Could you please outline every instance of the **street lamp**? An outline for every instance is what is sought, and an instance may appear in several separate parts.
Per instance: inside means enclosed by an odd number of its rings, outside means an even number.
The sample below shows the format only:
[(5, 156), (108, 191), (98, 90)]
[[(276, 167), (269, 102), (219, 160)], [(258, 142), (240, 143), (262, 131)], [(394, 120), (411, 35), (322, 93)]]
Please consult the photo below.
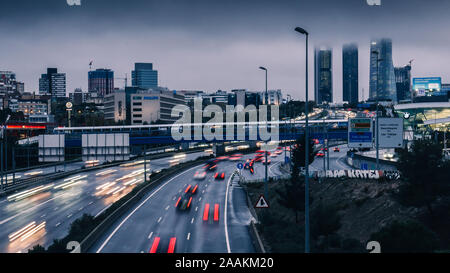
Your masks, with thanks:
[[(268, 197), (268, 163), (267, 152), (268, 154), (267, 147), (267, 143), (266, 141), (265, 159), (265, 192), (264, 194), (267, 199)], [(265, 102), (266, 106), (268, 104), (267, 85), (267, 68), (261, 66), (258, 68), (265, 71)], [(267, 125), (265, 126), (268, 126), (268, 122)]]
[(308, 122), (308, 41), (309, 33), (304, 29), (300, 27), (296, 27), (295, 31), (301, 34), (306, 36), (306, 57), (305, 64), (306, 68), (305, 83), (305, 116), (306, 114), (305, 123), (305, 253), (310, 253), (310, 241), (309, 218), (309, 136), (308, 129), (309, 131)]
[(379, 52), (374, 50), (370, 53), (378, 55), (377, 56), (377, 60), (376, 64), (377, 68), (376, 87), (376, 169), (379, 170), (379, 132), (378, 127), (379, 109), (378, 104), (379, 106), (379, 61), (380, 63), (381, 59), (379, 59)]

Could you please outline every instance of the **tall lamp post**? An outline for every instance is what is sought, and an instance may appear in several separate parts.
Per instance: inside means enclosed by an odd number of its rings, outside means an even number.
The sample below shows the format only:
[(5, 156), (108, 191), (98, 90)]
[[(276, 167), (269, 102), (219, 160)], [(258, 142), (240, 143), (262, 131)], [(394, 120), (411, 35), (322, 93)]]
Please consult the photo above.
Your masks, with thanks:
[(379, 106), (378, 108), (379, 102), (379, 61), (380, 63), (381, 59), (379, 59), (379, 52), (377, 51), (372, 51), (372, 54), (376, 54), (377, 56), (377, 63), (376, 61), (377, 69), (376, 89), (377, 94), (376, 95), (376, 141), (376, 169), (379, 170), (379, 132), (378, 128), (379, 112)]
[[(264, 194), (267, 199), (268, 197), (268, 160), (267, 153), (268, 155), (267, 147), (267, 143), (266, 141), (265, 159), (265, 185), (264, 189), (265, 193)], [(265, 103), (267, 106), (268, 102), (268, 98), (267, 83), (267, 68), (261, 66), (258, 68), (264, 71), (265, 71)]]
[(308, 120), (308, 85), (308, 41), (309, 33), (304, 29), (300, 27), (296, 27), (295, 31), (301, 34), (306, 36), (306, 57), (305, 64), (306, 62), (305, 88), (305, 116), (306, 114), (305, 121), (305, 253), (310, 253), (310, 234), (309, 225), (310, 227), (309, 214), (309, 134), (308, 129), (309, 131)]

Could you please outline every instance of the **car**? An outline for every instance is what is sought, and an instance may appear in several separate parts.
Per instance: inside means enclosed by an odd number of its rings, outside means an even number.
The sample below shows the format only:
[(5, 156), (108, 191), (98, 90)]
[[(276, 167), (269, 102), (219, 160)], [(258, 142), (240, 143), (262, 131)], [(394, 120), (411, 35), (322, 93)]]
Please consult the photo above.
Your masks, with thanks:
[(219, 180), (219, 179), (222, 180), (225, 178), (225, 172), (220, 172), (222, 173), (216, 172), (214, 176), (214, 179)]
[(315, 155), (319, 157), (324, 157), (325, 156), (324, 152), (320, 151)]
[(258, 157), (255, 157), (254, 162), (260, 162), (265, 158), (262, 156)]
[(194, 179), (201, 180), (205, 178), (206, 176), (206, 172), (204, 171), (197, 171), (194, 175)]
[(208, 163), (202, 168), (205, 169), (208, 171), (213, 171), (217, 169), (217, 164), (215, 163)]
[[(264, 158), (261, 162), (265, 165), (266, 165), (266, 161)], [(271, 163), (271, 161), (269, 158), (267, 161), (267, 165)]]
[(191, 202), (192, 204), (193, 197), (191, 192), (185, 192), (180, 196), (178, 197), (176, 203), (175, 202), (175, 207), (179, 210), (188, 210), (191, 206)]
[(335, 152), (340, 152), (340, 148), (338, 147), (334, 147), (333, 150)]

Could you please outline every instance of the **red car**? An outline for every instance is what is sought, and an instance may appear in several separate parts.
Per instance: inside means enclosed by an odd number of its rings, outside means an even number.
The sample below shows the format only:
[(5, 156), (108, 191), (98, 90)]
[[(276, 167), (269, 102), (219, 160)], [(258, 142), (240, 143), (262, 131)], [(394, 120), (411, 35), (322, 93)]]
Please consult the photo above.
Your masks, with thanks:
[(217, 179), (223, 180), (225, 177), (225, 172), (220, 172), (222, 173), (216, 172), (214, 176), (214, 179), (219, 180)]
[(325, 156), (324, 152), (320, 151), (316, 154), (318, 157), (324, 157)]
[(339, 147), (334, 147), (333, 150), (335, 152), (340, 152), (340, 151)]

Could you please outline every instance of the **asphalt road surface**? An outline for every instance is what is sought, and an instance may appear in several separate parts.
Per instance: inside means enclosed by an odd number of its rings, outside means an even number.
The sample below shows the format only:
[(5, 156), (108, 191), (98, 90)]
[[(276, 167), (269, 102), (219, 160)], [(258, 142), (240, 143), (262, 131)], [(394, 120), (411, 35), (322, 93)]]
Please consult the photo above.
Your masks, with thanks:
[[(36, 244), (40, 244), (46, 247), (52, 243), (54, 239), (61, 238), (67, 235), (71, 223), (85, 213), (95, 216), (107, 209), (111, 204), (130, 191), (134, 186), (143, 181), (143, 163), (132, 166), (119, 166), (84, 172), (64, 179), (56, 180), (40, 188), (35, 187), (21, 190), (19, 194), (0, 198), (0, 252), (7, 252), (11, 253), (24, 252)], [(151, 160), (146, 169), (155, 170), (166, 168), (178, 162), (189, 161), (204, 155), (203, 152), (184, 155), (177, 155), (165, 158)]]
[[(194, 180), (194, 175), (197, 171), (202, 172), (202, 164), (184, 171), (174, 176), (149, 193), (141, 201), (110, 228), (90, 251), (95, 252), (118, 253), (147, 253), (151, 251), (162, 252), (168, 252), (172, 241), (174, 252), (187, 253), (250, 253), (255, 251), (249, 235), (247, 227), (252, 218), (247, 205), (246, 194), (237, 182), (237, 178), (230, 182), (231, 174), (237, 169), (237, 162), (244, 162), (249, 158), (253, 158), (256, 154), (247, 154), (237, 161), (224, 160), (219, 162), (216, 171), (208, 172), (204, 180)], [(178, 210), (175, 206), (179, 196), (189, 185), (193, 186), (198, 185), (198, 191), (194, 196), (190, 208), (185, 211)], [(242, 174), (247, 178), (263, 178), (265, 173), (265, 166), (258, 161), (254, 166), (255, 172), (252, 176), (249, 170), (242, 170)], [(271, 161), (268, 172), (269, 176), (280, 175), (278, 165), (284, 158), (284, 154), (276, 157), (270, 157)], [(215, 172), (225, 173), (225, 179), (221, 180), (214, 179)]]

